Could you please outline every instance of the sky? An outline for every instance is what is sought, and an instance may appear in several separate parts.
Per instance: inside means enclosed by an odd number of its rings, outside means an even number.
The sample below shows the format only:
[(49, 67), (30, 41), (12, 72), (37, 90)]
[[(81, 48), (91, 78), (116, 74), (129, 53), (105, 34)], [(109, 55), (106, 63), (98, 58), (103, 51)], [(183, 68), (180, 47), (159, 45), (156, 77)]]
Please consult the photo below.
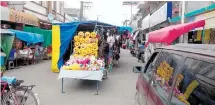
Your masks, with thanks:
[[(124, 0), (82, 0), (83, 1), (90, 1), (92, 2), (91, 7), (92, 5), (91, 9), (85, 10), (85, 16), (90, 20), (97, 20), (97, 15), (99, 20), (99, 21), (115, 25), (122, 25), (122, 21), (126, 19), (129, 19), (130, 21), (131, 15), (131, 6), (127, 6), (123, 5), (122, 4)], [(79, 8), (80, 6), (80, 2), (81, 0), (67, 0), (69, 1), (65, 1), (65, 7), (68, 8)], [(132, 12), (133, 14), (137, 12), (138, 8), (135, 6), (132, 7)], [(131, 1), (136, 1), (134, 0), (128, 0)]]

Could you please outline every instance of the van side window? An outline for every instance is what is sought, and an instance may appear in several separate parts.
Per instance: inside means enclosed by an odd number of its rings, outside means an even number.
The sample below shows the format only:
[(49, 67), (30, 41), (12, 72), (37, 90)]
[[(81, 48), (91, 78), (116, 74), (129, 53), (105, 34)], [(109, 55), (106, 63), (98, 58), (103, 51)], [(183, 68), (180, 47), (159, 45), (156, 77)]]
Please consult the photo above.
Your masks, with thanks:
[(199, 60), (191, 58), (187, 58), (184, 63), (184, 65), (181, 71), (177, 76), (175, 87), (173, 93), (173, 97), (171, 101), (174, 103), (178, 103), (176, 101), (177, 99), (182, 102), (186, 104), (195, 105), (215, 105), (215, 63), (211, 63), (206, 61)]
[(158, 53), (159, 52), (154, 52), (151, 57), (148, 61), (145, 66), (144, 72), (143, 73), (147, 75), (149, 78), (152, 73), (152, 64), (155, 60), (156, 62), (156, 60)]
[(155, 69), (154, 73), (153, 82), (154, 86), (157, 86), (153, 89), (155, 89), (160, 97), (167, 99), (169, 95), (170, 90), (173, 83), (174, 77), (174, 75), (179, 68), (180, 67), (180, 63), (183, 57), (179, 55), (174, 54), (167, 52), (161, 52), (156, 60), (155, 65)]

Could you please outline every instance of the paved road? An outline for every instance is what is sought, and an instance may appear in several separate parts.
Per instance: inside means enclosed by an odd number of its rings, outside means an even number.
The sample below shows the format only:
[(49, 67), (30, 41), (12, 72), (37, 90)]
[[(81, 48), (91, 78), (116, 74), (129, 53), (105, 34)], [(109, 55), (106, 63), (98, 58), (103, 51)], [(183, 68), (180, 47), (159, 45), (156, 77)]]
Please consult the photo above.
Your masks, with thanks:
[(50, 67), (51, 69), (51, 61), (44, 61), (38, 64), (24, 67), (8, 71), (5, 75), (10, 76), (14, 76), (20, 79), (25, 80), (25, 84), (35, 84), (36, 86), (33, 92), (37, 93), (40, 100), (40, 105), (134, 105), (135, 85), (137, 78), (137, 74), (132, 73), (132, 67), (135, 65), (143, 65), (143, 63), (138, 63), (136, 58), (132, 57), (128, 50), (122, 50), (121, 53), (120, 64), (113, 68), (113, 72), (109, 74), (109, 78), (101, 82), (100, 85), (99, 95), (94, 95), (96, 92), (96, 82), (92, 81), (75, 80), (69, 79), (65, 79), (65, 89), (66, 93), (61, 93), (61, 81), (57, 79), (59, 73), (52, 73)]

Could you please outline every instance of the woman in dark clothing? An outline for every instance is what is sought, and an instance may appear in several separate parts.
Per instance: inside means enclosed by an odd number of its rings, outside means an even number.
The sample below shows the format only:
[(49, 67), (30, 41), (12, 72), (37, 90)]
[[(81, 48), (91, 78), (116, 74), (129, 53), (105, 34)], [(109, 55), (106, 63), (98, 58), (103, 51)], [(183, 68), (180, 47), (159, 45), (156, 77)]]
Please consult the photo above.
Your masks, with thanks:
[(115, 43), (113, 46), (113, 50), (114, 54), (113, 55), (113, 59), (117, 61), (117, 65), (118, 63), (118, 61), (120, 57), (119, 53), (119, 49), (116, 42)]
[(104, 45), (104, 52), (103, 50), (104, 54), (105, 62), (106, 66), (105, 64), (106, 67), (108, 63), (108, 59), (109, 49), (109, 45), (105, 40)]

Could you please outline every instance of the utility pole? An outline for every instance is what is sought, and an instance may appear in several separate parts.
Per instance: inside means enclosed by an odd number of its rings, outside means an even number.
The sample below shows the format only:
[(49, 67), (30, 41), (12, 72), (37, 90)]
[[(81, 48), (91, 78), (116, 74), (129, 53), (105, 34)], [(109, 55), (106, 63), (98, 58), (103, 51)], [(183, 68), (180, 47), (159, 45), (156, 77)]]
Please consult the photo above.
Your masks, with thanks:
[(97, 21), (99, 21), (99, 16), (103, 16), (101, 15), (97, 15)]
[[(187, 1), (181, 1), (180, 5), (181, 9), (180, 7), (181, 12), (180, 10), (181, 15), (180, 13), (181, 17), (181, 24), (185, 24), (184, 23), (185, 16), (184, 18), (185, 10), (185, 2)], [(184, 35), (181, 35), (179, 39), (179, 42), (182, 43), (184, 42)]]
[(66, 21), (66, 13), (64, 13), (64, 24)]
[[(87, 7), (87, 9), (91, 7), (89, 4), (93, 3), (91, 2), (80, 1), (80, 8), (79, 21), (82, 21), (84, 16), (84, 9), (86, 9)], [(86, 5), (85, 6), (85, 4), (86, 4)]]
[(131, 15), (130, 13), (131, 17), (130, 21), (132, 21), (132, 8), (133, 6), (137, 6), (139, 3), (139, 1), (123, 1), (123, 2), (122, 6), (123, 5), (131, 6)]
[(97, 15), (97, 22), (99, 19), (99, 15)]
[(132, 19), (132, 5), (134, 4), (131, 4), (131, 21)]
[(151, 11), (150, 4), (149, 7), (149, 33), (151, 30), (151, 26), (150, 23), (151, 25), (150, 21)]
[(82, 21), (83, 15), (83, 1), (81, 1), (80, 4), (80, 12), (79, 17), (79, 21)]

